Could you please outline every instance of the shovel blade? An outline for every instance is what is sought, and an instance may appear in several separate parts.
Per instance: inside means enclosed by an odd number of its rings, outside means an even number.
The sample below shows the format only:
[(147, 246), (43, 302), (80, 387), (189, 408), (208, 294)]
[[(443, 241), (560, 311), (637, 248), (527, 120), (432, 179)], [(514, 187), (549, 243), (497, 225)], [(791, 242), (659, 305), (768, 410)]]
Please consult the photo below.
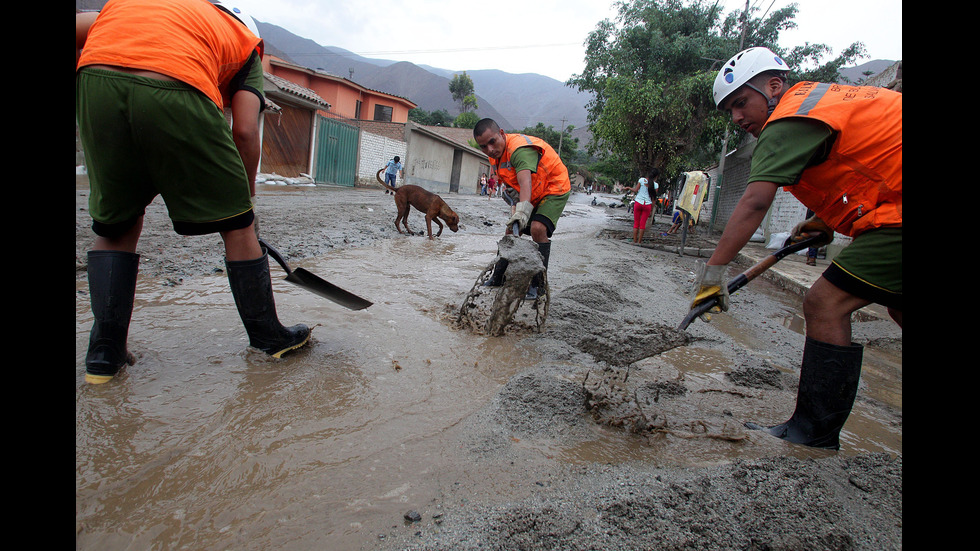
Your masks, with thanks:
[(301, 267), (298, 267), (286, 276), (285, 280), (352, 310), (359, 310), (370, 307), (373, 303), (326, 281)]

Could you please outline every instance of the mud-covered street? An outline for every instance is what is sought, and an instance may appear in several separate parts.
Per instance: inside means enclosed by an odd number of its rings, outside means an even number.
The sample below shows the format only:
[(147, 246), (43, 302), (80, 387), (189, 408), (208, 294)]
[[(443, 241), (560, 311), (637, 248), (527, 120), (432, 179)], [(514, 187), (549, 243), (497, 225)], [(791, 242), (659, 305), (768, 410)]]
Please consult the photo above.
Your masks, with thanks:
[[(311, 345), (278, 361), (250, 349), (227, 282), (219, 236), (181, 237), (174, 233), (160, 198), (149, 207), (138, 249), (142, 259), (128, 346), (138, 361), (105, 386), (84, 383), (84, 358), (92, 321), (85, 270), (91, 240), (86, 178), (77, 177), (76, 190), (76, 549), (491, 550), (514, 549), (902, 549), (902, 330), (890, 320), (864, 316), (854, 322), (854, 340), (865, 346), (861, 385), (838, 452), (803, 448), (742, 427), (745, 420), (776, 425), (793, 411), (803, 340), (799, 296), (760, 278), (733, 295), (731, 311), (678, 332), (700, 258), (630, 243), (632, 216), (575, 193), (554, 235), (549, 269), (550, 303), (541, 333), (517, 323), (501, 336), (488, 336), (459, 321), (460, 308), (482, 271), (494, 260), (509, 209), (499, 197), (447, 195), (443, 198), (460, 215), (460, 229), (434, 239), (397, 233), (394, 201), (379, 188), (259, 185), (256, 204), (262, 236), (289, 261), (375, 304), (353, 312), (282, 280), (286, 272), (271, 262), (279, 316), (284, 324), (303, 323), (313, 327)], [(645, 243), (679, 243), (679, 236), (661, 237), (669, 218), (660, 214)], [(413, 210), (407, 222), (414, 231), (424, 230), (423, 214)], [(711, 247), (705, 235), (692, 234), (687, 245)]]

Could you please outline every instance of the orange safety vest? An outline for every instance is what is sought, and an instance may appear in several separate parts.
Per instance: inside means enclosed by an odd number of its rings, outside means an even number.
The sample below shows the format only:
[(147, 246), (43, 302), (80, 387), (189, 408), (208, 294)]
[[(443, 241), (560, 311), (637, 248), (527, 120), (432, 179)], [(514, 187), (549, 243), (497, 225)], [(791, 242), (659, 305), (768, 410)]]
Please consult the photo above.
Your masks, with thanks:
[(262, 56), (264, 44), (241, 23), (206, 0), (109, 0), (101, 11), (89, 31), (76, 70), (88, 65), (111, 65), (160, 73), (182, 81), (201, 91), (223, 109), (225, 99), (222, 93), (230, 81), (241, 69), (255, 50)]
[(519, 134), (507, 134), (505, 149), (500, 159), (489, 158), (491, 164), (495, 169), (500, 181), (515, 189), (520, 190), (516, 172), (510, 162), (511, 156), (515, 150), (521, 147), (531, 147), (537, 150), (541, 156), (536, 171), (532, 173), (532, 190), (530, 202), (536, 207), (544, 197), (550, 195), (560, 195), (570, 191), (571, 185), (567, 169), (554, 149), (546, 142), (536, 137)]
[(784, 94), (766, 125), (776, 120), (795, 117), (812, 118), (823, 122), (834, 130), (836, 139), (826, 160), (818, 165), (805, 169), (798, 183), (787, 186), (788, 190), (837, 232), (853, 237), (874, 228), (902, 226), (902, 94), (883, 88), (810, 82), (802, 82), (795, 85)]

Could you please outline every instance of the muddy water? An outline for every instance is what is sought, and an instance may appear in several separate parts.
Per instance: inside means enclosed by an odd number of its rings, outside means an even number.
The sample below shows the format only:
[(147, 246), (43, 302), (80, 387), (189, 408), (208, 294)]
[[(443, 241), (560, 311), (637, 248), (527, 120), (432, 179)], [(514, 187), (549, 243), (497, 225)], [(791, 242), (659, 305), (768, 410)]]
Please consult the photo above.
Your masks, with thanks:
[[(389, 239), (294, 264), (374, 302), (374, 306), (354, 313), (288, 283), (278, 265), (272, 267), (278, 309), (284, 324), (304, 322), (314, 326), (312, 345), (278, 361), (250, 350), (223, 273), (185, 279), (179, 284), (163, 278), (140, 278), (129, 343), (138, 360), (111, 384), (92, 386), (80, 382), (91, 319), (85, 282), (76, 283), (76, 547), (81, 549), (368, 548), (381, 530), (399, 522), (406, 510), (434, 500), (447, 483), (464, 485), (490, 495), (506, 489), (520, 473), (512, 467), (495, 473), (455, 461), (459, 441), (452, 435), (466, 418), (485, 405), (512, 376), (543, 358), (515, 336), (488, 338), (453, 330), (448, 318), (495, 254), (495, 239), (462, 232), (436, 241), (419, 238)], [(660, 452), (618, 431), (596, 427), (594, 441), (542, 450), (548, 460), (573, 462), (646, 460)], [(884, 427), (857, 405), (842, 439), (849, 452), (901, 450), (901, 427)], [(901, 406), (901, 358), (872, 353), (865, 361), (865, 375), (879, 398)], [(718, 378), (730, 368), (723, 356), (693, 345), (666, 352), (662, 360), (694, 377)], [(594, 231), (587, 207), (571, 204), (562, 239), (571, 244)], [(557, 264), (551, 281), (565, 284), (589, 272), (588, 261), (570, 254)], [(748, 347), (759, 339), (720, 317), (714, 322)], [(685, 464), (733, 459), (724, 454), (704, 457), (657, 457), (658, 462)], [(774, 314), (773, 323), (792, 323), (799, 300), (785, 296), (786, 311)]]
[[(875, 408), (869, 407), (862, 400), (858, 399), (840, 437), (842, 449), (848, 449), (848, 453), (883, 452), (898, 454), (902, 452), (902, 426), (892, 424), (880, 416)], [(898, 410), (902, 410), (902, 353), (891, 351), (886, 347), (865, 346), (861, 376), (861, 394)], [(752, 282), (754, 291), (773, 299), (781, 307), (768, 313), (770, 322), (789, 329), (802, 335), (806, 333), (802, 314), (800, 297), (787, 293), (767, 280), (760, 278)], [(757, 333), (751, 334), (740, 327), (736, 318), (727, 314), (716, 315), (711, 323), (715, 323), (738, 343), (757, 351), (766, 349), (767, 343)], [(707, 370), (717, 377), (728, 371), (728, 366), (723, 362), (702, 361), (684, 362), (687, 369), (698, 371)]]

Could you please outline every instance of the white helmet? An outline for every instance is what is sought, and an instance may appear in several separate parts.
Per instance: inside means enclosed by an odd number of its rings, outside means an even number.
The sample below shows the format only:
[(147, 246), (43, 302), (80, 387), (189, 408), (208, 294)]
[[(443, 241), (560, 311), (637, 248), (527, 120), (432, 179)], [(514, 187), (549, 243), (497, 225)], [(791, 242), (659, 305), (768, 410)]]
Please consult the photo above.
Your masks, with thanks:
[(640, 179), (639, 177), (638, 183), (642, 185), (646, 185), (648, 184), (648, 180), (645, 178), (641, 177)]
[(765, 47), (753, 47), (740, 52), (730, 59), (721, 69), (716, 76), (713, 87), (713, 98), (718, 109), (728, 96), (737, 90), (758, 74), (771, 70), (782, 71), (788, 71), (789, 67), (781, 58)]
[(211, 0), (214, 5), (233, 16), (246, 26), (256, 37), (261, 38), (261, 37), (254, 19), (241, 9), (234, 5), (230, 2), (222, 0)]

